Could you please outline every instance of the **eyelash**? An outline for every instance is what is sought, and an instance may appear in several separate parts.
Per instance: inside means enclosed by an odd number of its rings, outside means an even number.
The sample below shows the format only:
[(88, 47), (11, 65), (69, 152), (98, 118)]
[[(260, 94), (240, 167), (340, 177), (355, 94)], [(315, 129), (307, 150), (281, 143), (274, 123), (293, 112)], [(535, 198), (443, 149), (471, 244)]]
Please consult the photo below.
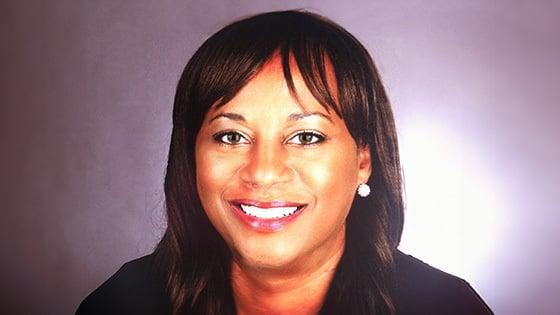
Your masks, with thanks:
[(247, 143), (232, 143), (225, 140), (224, 141), (224, 137), (229, 136), (233, 136), (233, 135), (241, 137), (239, 138), (241, 139), (245, 139), (248, 143), (252, 142), (251, 139), (247, 139), (247, 137), (240, 133), (236, 131), (230, 130), (225, 130), (227, 131), (222, 131), (217, 133), (212, 136), (213, 140), (221, 145), (228, 146), (233, 146), (237, 145), (246, 144)]
[(316, 131), (310, 130), (303, 130), (289, 137), (288, 142), (290, 142), (294, 139), (299, 138), (303, 136), (311, 136), (316, 138), (316, 140), (305, 143), (294, 143), (298, 145), (309, 146), (317, 145), (323, 142), (327, 139), (326, 136)]
[[(327, 140), (327, 137), (321, 133), (311, 130), (304, 130), (291, 135), (288, 139), (287, 143), (292, 144), (304, 146), (310, 146), (317, 145)], [(222, 145), (231, 146), (247, 144), (253, 142), (253, 140), (236, 131), (230, 130), (219, 132), (213, 135), (212, 137), (214, 141)], [(224, 140), (224, 137), (229, 136), (234, 136), (234, 135), (246, 140), (246, 143), (232, 143), (231, 140)], [(314, 141), (309, 141), (309, 143), (302, 143), (301, 138), (303, 136), (308, 136), (315, 137)], [(296, 139), (297, 137), (299, 141), (296, 143), (289, 143)]]

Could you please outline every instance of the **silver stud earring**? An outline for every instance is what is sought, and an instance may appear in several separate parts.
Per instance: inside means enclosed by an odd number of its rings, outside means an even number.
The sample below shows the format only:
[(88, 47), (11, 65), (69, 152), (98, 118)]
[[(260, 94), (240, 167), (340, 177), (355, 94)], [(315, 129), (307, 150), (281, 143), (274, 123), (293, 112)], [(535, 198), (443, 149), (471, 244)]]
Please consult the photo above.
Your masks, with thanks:
[(357, 192), (358, 195), (365, 198), (366, 197), (370, 195), (371, 190), (369, 185), (364, 183), (360, 183), (358, 187)]

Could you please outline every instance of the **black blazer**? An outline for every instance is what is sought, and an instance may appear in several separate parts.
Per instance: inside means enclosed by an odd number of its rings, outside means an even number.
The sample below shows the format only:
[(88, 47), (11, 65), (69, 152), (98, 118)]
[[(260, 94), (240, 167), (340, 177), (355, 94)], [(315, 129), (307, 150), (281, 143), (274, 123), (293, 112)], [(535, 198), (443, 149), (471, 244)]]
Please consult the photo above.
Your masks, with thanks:
[[(466, 281), (432, 267), (409, 255), (398, 252), (395, 257), (396, 265), (396, 287), (393, 297), (398, 315), (419, 314), (445, 314), (462, 315), (493, 314), (491, 310)], [(153, 265), (153, 255), (148, 255), (125, 264), (112, 276), (86, 298), (79, 307), (75, 315), (112, 314), (171, 314), (170, 307), (162, 281), (158, 278)]]

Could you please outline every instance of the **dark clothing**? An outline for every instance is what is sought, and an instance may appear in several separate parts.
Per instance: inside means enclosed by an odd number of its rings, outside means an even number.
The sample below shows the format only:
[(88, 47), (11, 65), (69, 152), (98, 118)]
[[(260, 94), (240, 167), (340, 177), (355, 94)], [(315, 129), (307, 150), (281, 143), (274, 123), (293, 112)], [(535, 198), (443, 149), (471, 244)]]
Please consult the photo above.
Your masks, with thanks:
[[(472, 315), (493, 313), (466, 281), (436, 269), (411, 256), (398, 252), (395, 258), (396, 262), (396, 289), (393, 296), (393, 300), (399, 315), (418, 314), (467, 314)], [(162, 282), (158, 277), (153, 266), (153, 256), (149, 255), (127, 263), (116, 273), (86, 298), (79, 307), (75, 315), (110, 314), (170, 314), (170, 306)]]
[(162, 280), (158, 279), (158, 272), (155, 271), (153, 255), (148, 255), (125, 264), (113, 275), (99, 287), (88, 296), (80, 305), (75, 315), (92, 315), (96, 314), (119, 315), (128, 315), (126, 314), (142, 315), (171, 314), (171, 310)]
[(397, 286), (393, 297), (396, 308), (399, 315), (418, 314), (451, 314), (456, 315), (460, 314), (471, 315), (494, 314), (481, 298), (466, 281), (437, 269), (409, 255), (399, 252), (396, 256), (396, 280)]

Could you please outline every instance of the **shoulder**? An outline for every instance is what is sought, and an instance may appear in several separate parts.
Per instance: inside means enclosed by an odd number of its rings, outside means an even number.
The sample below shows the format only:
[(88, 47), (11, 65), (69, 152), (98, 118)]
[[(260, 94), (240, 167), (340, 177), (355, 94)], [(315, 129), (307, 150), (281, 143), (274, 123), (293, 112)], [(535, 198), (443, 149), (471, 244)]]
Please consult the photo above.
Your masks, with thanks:
[(153, 255), (148, 255), (125, 264), (113, 275), (99, 287), (83, 300), (75, 314), (77, 315), (106, 314), (157, 314), (168, 313), (168, 303), (165, 292), (163, 283), (159, 277), (155, 267)]
[(399, 251), (395, 257), (396, 267), (396, 290), (394, 295), (396, 308), (398, 314), (492, 314), (492, 312), (482, 299), (466, 281), (462, 279), (439, 270), (409, 255), (407, 255)]

